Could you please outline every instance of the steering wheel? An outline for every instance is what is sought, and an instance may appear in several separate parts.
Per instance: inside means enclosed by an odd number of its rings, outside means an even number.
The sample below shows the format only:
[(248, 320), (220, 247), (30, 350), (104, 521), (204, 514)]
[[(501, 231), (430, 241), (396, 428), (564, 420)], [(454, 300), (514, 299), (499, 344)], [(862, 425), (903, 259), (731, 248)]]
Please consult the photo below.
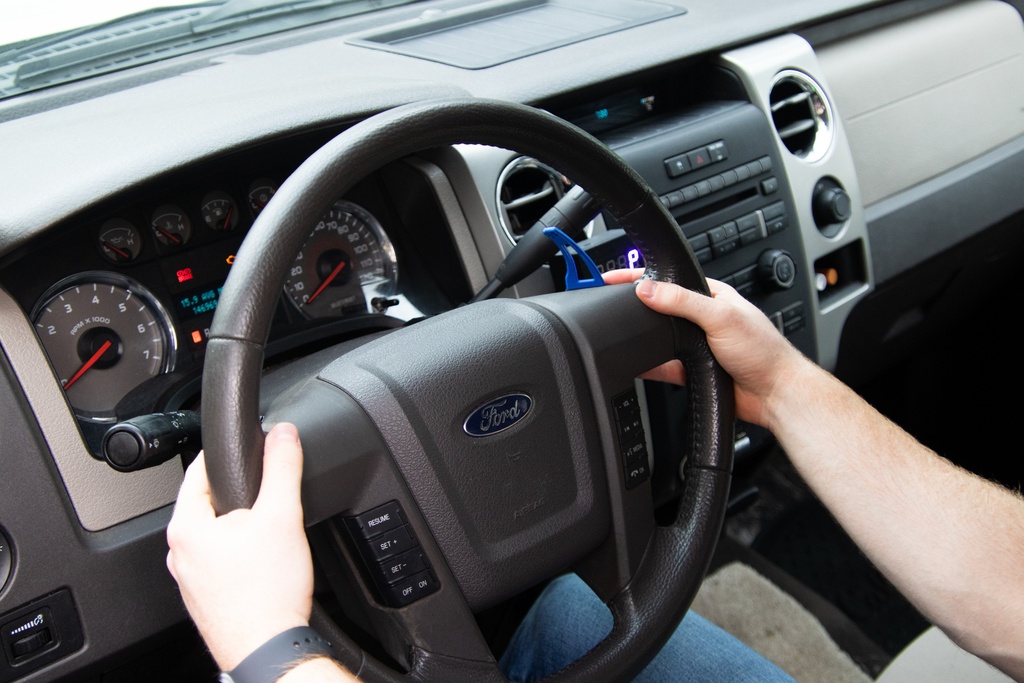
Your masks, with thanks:
[[(525, 106), (490, 100), (455, 99), (403, 105), (351, 126), (307, 159), (280, 188), (247, 235), (224, 287), (207, 346), (202, 401), (203, 439), (214, 504), (219, 514), (253, 504), (260, 485), (264, 426), (284, 420), (297, 424), (305, 452), (303, 502), (307, 527), (319, 523), (337, 560), (333, 567), (359, 599), (357, 607), (395, 663), (372, 657), (316, 610), (313, 618), (333, 641), (339, 660), (363, 680), (401, 681), (504, 680), (473, 615), (567, 570), (576, 571), (610, 607), (615, 623), (610, 635), (579, 661), (547, 679), (553, 681), (630, 681), (659, 650), (687, 611), (708, 566), (722, 524), (731, 475), (734, 414), (732, 382), (713, 358), (703, 332), (693, 324), (654, 313), (641, 303), (627, 284), (528, 298), (478, 302), (359, 343), (319, 352), (276, 372), (276, 397), (261, 414), (260, 395), (265, 342), (287, 269), (310, 231), (336, 198), (382, 165), (430, 148), (469, 142), (513, 149), (558, 169), (590, 192), (627, 233), (646, 261), (645, 277), (669, 281), (709, 294), (703, 274), (681, 230), (643, 180), (601, 142), (550, 114)], [(630, 435), (636, 426), (634, 382), (639, 374), (674, 357), (687, 369), (689, 407), (684, 417), (691, 441), (678, 516), (666, 527), (655, 522), (645, 450)], [(372, 562), (360, 535), (380, 521), (401, 523), (411, 542), (414, 580), (392, 585), (380, 577), (389, 567)]]

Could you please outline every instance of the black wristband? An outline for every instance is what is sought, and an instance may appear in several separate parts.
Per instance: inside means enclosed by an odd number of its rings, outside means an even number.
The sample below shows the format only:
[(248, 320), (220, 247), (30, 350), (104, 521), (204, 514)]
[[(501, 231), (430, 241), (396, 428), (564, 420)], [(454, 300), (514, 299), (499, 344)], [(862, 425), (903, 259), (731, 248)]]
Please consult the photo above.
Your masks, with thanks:
[(324, 639), (312, 628), (306, 626), (289, 629), (273, 637), (251, 653), (230, 672), (221, 672), (219, 679), (220, 683), (273, 683), (305, 659), (322, 655), (331, 656), (330, 643)]

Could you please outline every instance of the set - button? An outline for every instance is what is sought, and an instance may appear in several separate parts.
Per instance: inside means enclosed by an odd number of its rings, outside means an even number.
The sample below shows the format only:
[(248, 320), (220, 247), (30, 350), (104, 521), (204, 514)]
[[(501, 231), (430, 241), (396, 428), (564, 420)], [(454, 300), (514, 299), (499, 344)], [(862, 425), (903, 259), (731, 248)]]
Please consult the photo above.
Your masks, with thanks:
[(439, 584), (411, 528), (407, 523), (398, 501), (392, 501), (381, 506), (346, 520), (346, 525), (365, 563), (368, 573), (384, 602), (392, 607), (402, 607), (438, 590)]
[(626, 489), (633, 488), (649, 478), (650, 470), (641, 410), (635, 388), (613, 398), (613, 411), (615, 416), (618, 442)]

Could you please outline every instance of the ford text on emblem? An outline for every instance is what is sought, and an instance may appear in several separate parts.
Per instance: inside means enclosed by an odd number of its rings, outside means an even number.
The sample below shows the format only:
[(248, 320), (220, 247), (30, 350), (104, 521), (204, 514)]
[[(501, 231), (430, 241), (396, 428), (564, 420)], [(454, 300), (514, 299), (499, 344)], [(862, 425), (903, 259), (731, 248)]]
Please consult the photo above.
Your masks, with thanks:
[(490, 401), (474, 410), (468, 417), (463, 426), (464, 432), (473, 437), (485, 437), (506, 430), (524, 418), (529, 412), (532, 406), (532, 399), (528, 395), (517, 393), (499, 397)]

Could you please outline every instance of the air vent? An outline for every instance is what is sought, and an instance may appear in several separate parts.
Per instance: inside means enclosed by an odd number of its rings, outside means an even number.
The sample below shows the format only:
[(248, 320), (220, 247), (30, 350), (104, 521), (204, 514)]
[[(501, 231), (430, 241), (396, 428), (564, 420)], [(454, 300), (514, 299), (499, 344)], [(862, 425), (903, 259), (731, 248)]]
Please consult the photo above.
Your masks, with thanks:
[(497, 203), (501, 224), (510, 240), (516, 241), (562, 197), (570, 185), (564, 177), (553, 169), (529, 157), (519, 157), (505, 167), (498, 180), (497, 193)]
[(831, 145), (833, 134), (831, 107), (821, 87), (805, 74), (795, 71), (784, 71), (777, 76), (770, 91), (770, 104), (773, 123), (782, 142), (793, 155), (810, 162), (820, 160)]

